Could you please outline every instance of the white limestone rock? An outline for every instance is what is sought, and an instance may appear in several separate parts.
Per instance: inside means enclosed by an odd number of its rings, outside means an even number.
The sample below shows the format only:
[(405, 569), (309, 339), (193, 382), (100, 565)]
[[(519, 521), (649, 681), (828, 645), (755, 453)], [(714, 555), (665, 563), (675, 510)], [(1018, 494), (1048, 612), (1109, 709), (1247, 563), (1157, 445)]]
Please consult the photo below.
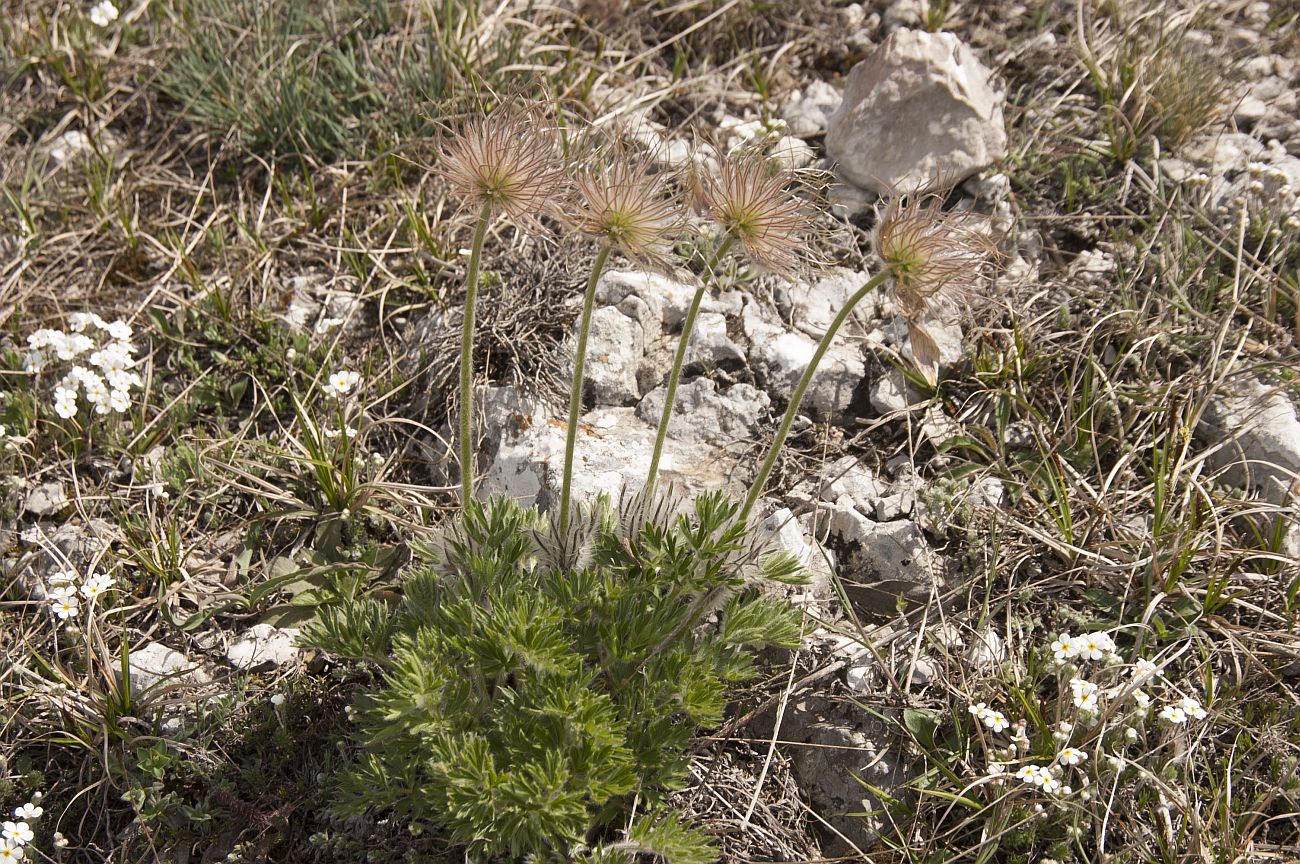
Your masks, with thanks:
[(840, 171), (858, 187), (882, 195), (893, 189), (931, 190), (940, 178), (946, 182), (959, 181), (989, 167), (1006, 155), (1007, 139), (1003, 115), (1004, 93), (993, 88), (990, 73), (967, 46), (951, 33), (931, 33), (903, 28), (893, 31), (872, 56), (854, 66), (847, 79), (843, 102), (829, 120), (826, 141), (827, 153), (839, 162)]
[(788, 98), (782, 111), (782, 116), (791, 135), (801, 138), (812, 138), (825, 133), (831, 116), (841, 103), (841, 94), (831, 85), (821, 80), (813, 80), (805, 89), (793, 91)]
[(296, 645), (297, 628), (281, 629), (261, 622), (243, 632), (226, 651), (226, 659), (238, 669), (252, 671), (273, 668), (292, 662), (298, 657), (299, 651)]

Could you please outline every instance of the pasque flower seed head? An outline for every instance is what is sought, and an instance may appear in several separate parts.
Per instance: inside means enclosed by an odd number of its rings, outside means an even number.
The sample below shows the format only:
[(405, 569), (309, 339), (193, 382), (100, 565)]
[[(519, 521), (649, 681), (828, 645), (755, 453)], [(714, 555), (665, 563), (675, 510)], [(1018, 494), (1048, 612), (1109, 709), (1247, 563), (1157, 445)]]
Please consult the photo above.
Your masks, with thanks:
[(743, 152), (723, 157), (716, 174), (696, 171), (697, 195), (707, 214), (734, 239), (748, 258), (760, 267), (777, 272), (788, 272), (797, 268), (810, 225), (810, 216), (805, 207), (788, 189), (794, 175), (789, 170), (780, 169), (759, 152)]
[(553, 209), (558, 188), (564, 176), (557, 158), (550, 126), (545, 122), (539, 109), (510, 104), (499, 108), (487, 116), (469, 122), (447, 138), (441, 149), (437, 171), (468, 204), (502, 213), (518, 224), (537, 228), (537, 215)]
[(570, 220), (579, 230), (605, 239), (610, 245), (638, 263), (665, 269), (672, 246), (683, 226), (683, 214), (676, 200), (670, 196), (671, 176), (653, 171), (653, 162), (647, 157), (632, 157), (617, 144), (596, 155), (590, 166), (576, 173), (576, 200)]
[(922, 320), (969, 304), (980, 285), (985, 267), (997, 254), (997, 248), (987, 230), (987, 218), (977, 214), (959, 211), (944, 212), (940, 195), (894, 194), (878, 218), (872, 237), (873, 248), (891, 276), (891, 288), (908, 327), (909, 339), (917, 365), (931, 384), (936, 384), (940, 359), (938, 346)]
[(892, 274), (892, 288), (904, 317), (911, 321), (968, 302), (980, 285), (985, 265), (997, 255), (997, 248), (987, 232), (987, 219), (979, 214), (961, 211), (943, 212), (941, 196), (896, 195), (892, 197), (879, 217), (872, 236), (873, 249)]

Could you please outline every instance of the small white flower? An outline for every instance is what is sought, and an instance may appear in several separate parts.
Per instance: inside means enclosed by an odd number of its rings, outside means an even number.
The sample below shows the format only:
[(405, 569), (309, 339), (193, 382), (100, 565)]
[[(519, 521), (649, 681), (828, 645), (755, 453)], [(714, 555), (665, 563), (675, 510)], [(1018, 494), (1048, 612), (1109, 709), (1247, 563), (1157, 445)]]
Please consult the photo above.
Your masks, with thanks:
[(1063, 632), (1058, 635), (1056, 640), (1052, 642), (1050, 647), (1056, 660), (1061, 661), (1073, 658), (1076, 654), (1075, 648), (1072, 637), (1067, 633)]
[(1078, 637), (1073, 641), (1077, 654), (1082, 658), (1095, 661), (1103, 659), (1106, 654), (1114, 649), (1114, 644), (1106, 633), (1091, 633)]
[(67, 621), (78, 616), (80, 612), (79, 604), (75, 598), (63, 598), (53, 602), (52, 609), (53, 613), (62, 621)]
[(1189, 717), (1196, 720), (1205, 720), (1209, 713), (1202, 707), (1198, 700), (1191, 697), (1185, 697), (1180, 700), (1178, 707)]
[(270, 697), (270, 703), (277, 708), (283, 705), (287, 699), (282, 693), (276, 693)]
[(119, 319), (112, 322), (105, 328), (108, 334), (111, 338), (120, 342), (128, 342), (133, 334), (132, 327), (126, 322)]
[(33, 803), (29, 802), (20, 806), (14, 810), (14, 815), (16, 819), (24, 821), (33, 821), (44, 813), (42, 808)]
[(88, 359), (91, 364), (99, 368), (107, 375), (124, 372), (136, 362), (116, 344), (100, 351), (93, 352)]
[(1162, 708), (1158, 714), (1159, 718), (1168, 722), (1174, 725), (1179, 725), (1184, 724), (1187, 720), (1187, 714), (1181, 707), (1170, 705)]
[(130, 398), (127, 392), (119, 389), (111, 390), (108, 402), (109, 407), (116, 413), (124, 413), (129, 410), (131, 403)]
[(1059, 787), (1059, 782), (1054, 779), (1047, 767), (1033, 765), (1025, 765), (1017, 773), (1016, 777), (1027, 784), (1045, 788), (1049, 783), (1054, 784), (1052, 788)]
[(1073, 747), (1066, 747), (1061, 750), (1058, 755), (1058, 759), (1062, 764), (1073, 766), (1087, 760), (1088, 754), (1083, 751)]
[(1159, 674), (1159, 667), (1153, 662), (1144, 658), (1139, 658), (1135, 663), (1130, 673), (1131, 677), (1135, 682), (1140, 684), (1152, 679)]
[(95, 342), (91, 337), (78, 333), (66, 337), (64, 344), (65, 350), (72, 355), (68, 357), (62, 356), (62, 351), (60, 354), (61, 359), (72, 359), (72, 357), (78, 356), (95, 347)]
[(987, 704), (983, 702), (981, 702), (968, 706), (968, 712), (978, 718), (980, 718), (989, 710)]
[(1140, 709), (1145, 709), (1150, 705), (1151, 699), (1150, 695), (1141, 689), (1135, 689), (1132, 694), (1133, 699), (1136, 702)]
[(54, 403), (54, 409), (58, 416), (64, 419), (69, 419), (75, 416), (78, 412), (78, 408), (75, 393), (61, 389), (56, 392), (56, 397)]
[(0, 844), (0, 864), (9, 864), (9, 862), (17, 862), (22, 860), (26, 856), (24, 851), (19, 845), (12, 845), (10, 842), (6, 841)]
[(65, 569), (54, 572), (49, 578), (50, 584), (54, 586), (70, 584), (78, 581), (80, 577), (76, 571), (71, 569)]
[(60, 360), (71, 360), (75, 355), (70, 344), (68, 335), (58, 331), (53, 331), (49, 338), (49, 346)]
[(111, 389), (126, 392), (133, 388), (141, 389), (143, 381), (139, 374), (131, 371), (118, 370), (118, 371), (108, 371), (105, 376)]
[(88, 601), (93, 601), (97, 599), (113, 586), (114, 580), (105, 574), (97, 574), (87, 579), (81, 588), (81, 595)]
[(338, 397), (345, 395), (357, 385), (360, 379), (359, 373), (343, 370), (331, 374), (323, 388), (327, 395)]
[(981, 719), (985, 726), (995, 733), (1001, 732), (1008, 728), (1010, 724), (1008, 720), (1002, 712), (990, 710), (981, 715)]
[(24, 846), (34, 840), (34, 833), (25, 821), (4, 821), (2, 828), (2, 837), (17, 846)]
[(1079, 708), (1086, 711), (1095, 711), (1099, 701), (1099, 689), (1098, 685), (1076, 677), (1072, 679), (1070, 683), (1074, 705)]
[(1040, 786), (1045, 793), (1054, 794), (1060, 791), (1062, 787), (1060, 781), (1049, 773), (1045, 768), (1040, 776)]
[(111, 392), (104, 381), (97, 375), (91, 373), (83, 379), (86, 398), (97, 407), (102, 405), (106, 407), (111, 397)]
[(89, 17), (92, 23), (101, 28), (106, 28), (119, 17), (119, 11), (115, 5), (109, 0), (102, 0), (90, 10)]
[(64, 600), (70, 600), (75, 603), (76, 601), (77, 589), (73, 583), (60, 583), (51, 585), (49, 593), (49, 597), (52, 602), (58, 602)]

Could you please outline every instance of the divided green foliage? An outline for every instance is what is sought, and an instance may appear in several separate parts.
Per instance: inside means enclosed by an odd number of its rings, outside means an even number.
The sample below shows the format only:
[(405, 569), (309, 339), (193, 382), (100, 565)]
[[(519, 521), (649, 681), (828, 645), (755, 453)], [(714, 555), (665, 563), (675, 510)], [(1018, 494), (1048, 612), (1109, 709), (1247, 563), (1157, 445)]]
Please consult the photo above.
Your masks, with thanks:
[(417, 561), (405, 581), (405, 601), (395, 619), (378, 613), (373, 599), (354, 609), (344, 604), (307, 629), (305, 638), (330, 652), (363, 660), (388, 652), (382, 687), (359, 700), (362, 755), (340, 785), (346, 811), (390, 807), (400, 818), (437, 822), (476, 856), (546, 861), (625, 860), (642, 852), (689, 864), (712, 859), (706, 840), (664, 807), (663, 791), (682, 787), (695, 729), (721, 722), (729, 686), (754, 676), (754, 649), (770, 645), (793, 646), (800, 640), (800, 616), (792, 606), (756, 591), (759, 581), (800, 582), (799, 570), (788, 553), (765, 554), (735, 519), (738, 506), (716, 492), (698, 498), (691, 513), (614, 519), (603, 503), (580, 519), (562, 544), (538, 514), (501, 499), (468, 507), (456, 528), (417, 550)]

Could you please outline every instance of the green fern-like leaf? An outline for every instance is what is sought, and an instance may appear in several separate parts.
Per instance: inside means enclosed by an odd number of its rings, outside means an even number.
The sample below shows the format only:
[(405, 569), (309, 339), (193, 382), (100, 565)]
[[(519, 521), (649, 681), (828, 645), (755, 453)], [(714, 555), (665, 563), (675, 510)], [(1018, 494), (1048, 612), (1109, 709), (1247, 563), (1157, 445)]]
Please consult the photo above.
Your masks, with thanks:
[(729, 645), (798, 647), (801, 639), (801, 625), (799, 613), (785, 601), (769, 596), (762, 595), (749, 599), (734, 597), (723, 613), (722, 640)]

